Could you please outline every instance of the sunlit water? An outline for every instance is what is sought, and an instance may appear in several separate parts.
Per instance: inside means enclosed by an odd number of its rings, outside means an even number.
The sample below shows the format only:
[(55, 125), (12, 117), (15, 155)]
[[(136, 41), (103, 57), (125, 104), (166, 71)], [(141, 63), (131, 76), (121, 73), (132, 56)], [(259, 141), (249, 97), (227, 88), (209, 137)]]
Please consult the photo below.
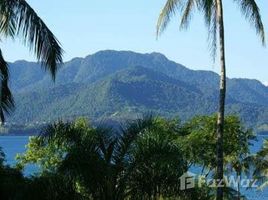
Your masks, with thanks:
[[(15, 160), (15, 156), (19, 153), (21, 153), (25, 152), (26, 148), (26, 144), (27, 144), (29, 140), (29, 136), (1, 136), (0, 139), (0, 145), (3, 149), (6, 155), (6, 163), (12, 166), (14, 166), (16, 162)], [(244, 191), (244, 192), (249, 200), (261, 200), (268, 199), (268, 189), (263, 190), (265, 191), (248, 190)], [(254, 146), (251, 147), (252, 152), (254, 153), (258, 151), (261, 147), (264, 139), (268, 139), (268, 134), (264, 135), (258, 136), (258, 141), (254, 142)], [(30, 166), (25, 169), (24, 174), (27, 175), (27, 176), (37, 172), (37, 168), (34, 166)]]

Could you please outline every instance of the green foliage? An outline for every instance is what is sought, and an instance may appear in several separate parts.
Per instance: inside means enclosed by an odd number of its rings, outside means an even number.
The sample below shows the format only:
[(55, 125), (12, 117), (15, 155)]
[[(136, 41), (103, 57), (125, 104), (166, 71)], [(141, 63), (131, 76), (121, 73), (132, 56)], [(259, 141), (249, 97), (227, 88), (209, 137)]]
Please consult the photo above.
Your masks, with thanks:
[[(38, 137), (30, 137), (30, 140), (28, 144), (27, 143), (27, 148), (28, 150), (26, 154), (19, 154), (16, 156), (17, 162), (18, 160), (17, 166), (18, 168), (23, 169), (26, 164), (32, 163), (37, 164), (38, 167), (39, 165), (40, 170), (44, 172), (48, 171), (51, 172), (56, 171), (57, 167), (62, 160), (64, 155), (64, 147), (60, 146), (56, 144), (49, 143), (49, 145), (45, 146), (44, 145), (42, 140)], [(44, 146), (43, 149), (39, 147)]]
[(180, 196), (179, 183), (179, 179), (182, 174), (187, 171), (187, 167), (185, 158), (176, 141), (179, 135), (178, 134), (179, 130), (175, 121), (167, 122), (162, 119), (157, 119), (153, 127), (146, 129), (140, 133), (133, 147), (133, 151), (130, 158), (133, 165), (133, 170), (130, 175), (130, 184), (129, 186), (132, 199), (140, 198), (141, 199), (149, 199), (168, 198)]
[[(42, 134), (44, 135), (30, 137), (30, 140), (27, 146), (28, 151), (24, 154), (17, 154), (16, 158), (18, 162), (17, 165), (18, 168), (23, 169), (26, 164), (33, 163), (38, 165), (40, 169), (43, 173), (52, 172), (56, 172), (60, 163), (62, 162), (65, 157), (68, 150), (73, 144), (69, 144), (74, 141), (69, 141), (67, 137), (70, 137), (70, 139), (77, 137), (83, 137), (81, 132), (84, 131), (86, 134), (90, 129), (87, 123), (84, 119), (78, 119), (75, 123), (71, 124), (72, 123), (64, 123), (60, 121), (51, 125), (50, 125), (43, 129)], [(41, 137), (45, 135), (47, 137)], [(63, 138), (66, 134), (66, 138)], [(49, 138), (53, 136), (53, 139)]]
[[(176, 142), (178, 136), (179, 128), (177, 121), (169, 121), (159, 118), (148, 117), (142, 120), (137, 120), (127, 124), (118, 132), (109, 128), (94, 128), (88, 125), (85, 120), (80, 119), (72, 123), (66, 123), (58, 122), (46, 128), (39, 137), (32, 137), (28, 146), (27, 152), (23, 155), (18, 156), (19, 162), (19, 166), (25, 166), (26, 164), (33, 163), (39, 164), (42, 170), (42, 174), (40, 178), (45, 177), (47, 173), (56, 172), (71, 181), (70, 184), (75, 185), (76, 191), (85, 197), (91, 197), (95, 199), (123, 199), (128, 196), (135, 199), (138, 194), (143, 198), (155, 198), (160, 195), (165, 196), (175, 195), (178, 188), (178, 181), (180, 176), (187, 170), (185, 161)], [(145, 193), (143, 193), (145, 185), (147, 189)], [(148, 180), (147, 184), (144, 180)]]
[[(64, 198), (116, 200), (125, 199), (179, 199), (183, 200), (190, 199), (213, 199), (215, 195), (215, 188), (211, 188), (206, 185), (188, 190), (180, 190), (180, 176), (188, 171), (191, 165), (201, 166), (213, 175), (215, 166), (215, 155), (216, 141), (215, 136), (216, 116), (199, 116), (183, 124), (178, 120), (167, 120), (162, 118), (148, 116), (142, 119), (133, 120), (115, 129), (103, 126), (99, 127), (92, 127), (86, 120), (82, 118), (70, 123), (57, 122), (45, 128), (39, 136), (31, 138), (26, 153), (18, 156), (18, 166), (23, 167), (28, 164), (36, 164), (40, 166), (42, 173), (27, 180), (26, 189), (23, 195), (29, 195), (27, 191), (34, 190), (33, 199), (41, 195), (43, 199), (59, 199)], [(226, 173), (241, 172), (245, 162), (240, 162), (242, 157), (248, 155), (250, 142), (254, 137), (251, 131), (244, 128), (237, 117), (231, 116), (226, 118), (225, 135), (225, 165)], [(226, 199), (233, 199), (239, 192), (232, 188), (225, 188)]]
[[(5, 118), (4, 113), (10, 114), (14, 107), (14, 100), (8, 85), (9, 81), (9, 70), (7, 62), (4, 60), (1, 49), (0, 50), (0, 65), (1, 83), (1, 87), (0, 91), (1, 95), (0, 104), (0, 116), (1, 122), (5, 122)], [(0, 32), (2, 32), (1, 30), (0, 28)], [(1, 8), (0, 10), (2, 10)], [(1, 23), (0, 25), (1, 27)]]
[[(217, 116), (215, 115), (213, 116), (198, 116), (189, 121), (185, 124), (184, 129), (188, 134), (185, 136), (180, 138), (179, 142), (181, 146), (184, 151), (188, 161), (189, 166), (195, 165), (196, 166), (200, 166), (203, 168), (201, 173), (203, 173), (207, 176), (214, 176), (217, 165), (216, 160), (216, 154), (215, 156), (217, 142), (216, 135), (216, 124)], [(252, 171), (252, 160), (250, 154), (250, 149), (251, 142), (255, 139), (255, 135), (253, 134), (252, 130), (244, 128), (241, 122), (238, 117), (234, 116), (225, 116), (224, 137), (224, 142), (223, 146), (224, 152), (224, 163), (225, 175), (232, 175), (236, 174), (237, 178), (243, 175), (250, 175), (250, 168)], [(232, 199), (240, 193), (240, 188), (238, 187), (236, 191), (234, 188), (225, 188), (225, 196), (229, 198), (226, 199)]]
[[(186, 123), (184, 128), (188, 133), (185, 137), (181, 137), (179, 142), (187, 155), (189, 161), (190, 161), (189, 165), (198, 164), (209, 169), (215, 169), (216, 165), (216, 154), (215, 156), (216, 148), (216, 115), (212, 116), (202, 116), (194, 117), (193, 119)], [(228, 116), (225, 118), (224, 139), (224, 154), (225, 164), (227, 165), (230, 161), (239, 159), (240, 155), (249, 155), (250, 151), (249, 147), (250, 143), (255, 137), (252, 131), (244, 128), (241, 123), (238, 117), (234, 116)]]

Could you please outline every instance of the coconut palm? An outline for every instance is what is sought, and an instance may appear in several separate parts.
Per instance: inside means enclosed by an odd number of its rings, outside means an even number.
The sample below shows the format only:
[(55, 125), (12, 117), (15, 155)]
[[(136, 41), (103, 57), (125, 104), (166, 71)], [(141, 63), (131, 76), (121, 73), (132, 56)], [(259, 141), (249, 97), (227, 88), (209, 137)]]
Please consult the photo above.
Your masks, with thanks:
[[(157, 25), (157, 36), (159, 36), (166, 28), (172, 16), (177, 12), (181, 13), (182, 15), (180, 23), (180, 28), (187, 28), (194, 10), (197, 10), (204, 14), (204, 19), (209, 31), (209, 38), (211, 39), (212, 55), (215, 61), (216, 52), (218, 44), (219, 45), (220, 59), (220, 65), (221, 69), (220, 78), (219, 104), (217, 122), (217, 176), (218, 180), (223, 180), (223, 147), (224, 121), (225, 107), (226, 85), (226, 75), (225, 52), (224, 26), (223, 7), (223, 0), (167, 0), (167, 1), (159, 17)], [(259, 35), (261, 39), (262, 44), (265, 45), (265, 37), (264, 28), (258, 6), (255, 0), (234, 0), (235, 4), (236, 2), (240, 8), (242, 13), (251, 24), (255, 27), (257, 35)], [(219, 187), (217, 189), (217, 200), (223, 200), (223, 189)]]
[[(55, 79), (56, 72), (60, 63), (62, 63), (62, 55), (63, 51), (57, 39), (42, 20), (37, 14), (25, 0), (0, 0), (0, 31), (1, 37), (9, 37), (14, 38), (18, 36), (23, 38), (25, 40), (25, 44), (34, 52), (37, 58), (42, 64), (45, 70), (48, 70), (51, 74), (53, 79)], [(9, 78), (9, 74), (8, 65), (3, 56), (0, 49), (0, 63), (1, 85), (0, 93), (1, 97), (0, 110), (0, 116), (2, 124), (5, 120), (5, 114), (9, 114), (13, 110), (14, 106), (14, 101), (10, 90), (8, 84)]]

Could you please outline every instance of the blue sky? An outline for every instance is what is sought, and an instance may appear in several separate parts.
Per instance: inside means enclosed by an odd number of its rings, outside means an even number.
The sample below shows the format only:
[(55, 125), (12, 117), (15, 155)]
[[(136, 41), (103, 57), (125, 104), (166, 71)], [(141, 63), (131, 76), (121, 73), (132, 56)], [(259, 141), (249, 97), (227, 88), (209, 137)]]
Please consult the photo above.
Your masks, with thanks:
[[(27, 2), (31, 5), (54, 33), (61, 43), (65, 51), (64, 58), (65, 61), (69, 60), (74, 57), (83, 57), (101, 50), (109, 49), (122, 50), (130, 50), (143, 53), (154, 52), (160, 52), (166, 55), (167, 57), (192, 69), (211, 70), (217, 72), (219, 71), (218, 63), (213, 63), (208, 49), (207, 36), (207, 32), (201, 15), (197, 14), (193, 16), (189, 29), (186, 31), (180, 31), (178, 27), (179, 16), (174, 17), (165, 33), (156, 41), (155, 28), (158, 15), (166, 0), (151, 1), (137, 0), (133, 1), (119, 0), (78, 0), (74, 1), (62, 0), (28, 0)], [(268, 49), (262, 47), (259, 39), (255, 34), (254, 30), (240, 13), (239, 7), (232, 1), (226, 0), (224, 5), (225, 15), (227, 63), (227, 72), (229, 77), (255, 78), (264, 82), (268, 81)], [(18, 39), (14, 41), (8, 40), (2, 40), (1, 46), (6, 60), (13, 61), (21, 59), (35, 61), (34, 57), (23, 44), (21, 40)], [(266, 0), (256, 0), (260, 7), (264, 24), (268, 31), (268, 5)]]

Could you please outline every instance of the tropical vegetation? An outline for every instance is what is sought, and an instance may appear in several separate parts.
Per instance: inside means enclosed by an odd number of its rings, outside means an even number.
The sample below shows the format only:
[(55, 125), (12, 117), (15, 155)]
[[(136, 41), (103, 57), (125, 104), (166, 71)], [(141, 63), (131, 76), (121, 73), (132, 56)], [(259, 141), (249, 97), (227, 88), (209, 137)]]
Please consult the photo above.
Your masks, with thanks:
[[(212, 55), (213, 59), (215, 60), (217, 48), (219, 45), (220, 76), (219, 99), (218, 107), (217, 128), (216, 136), (217, 134), (217, 178), (219, 182), (223, 180), (224, 168), (224, 151), (223, 147), (224, 141), (223, 142), (224, 134), (224, 124), (226, 93), (226, 69), (225, 46), (224, 16), (223, 5), (224, 0), (189, 0), (185, 1), (177, 0), (167, 0), (167, 1), (159, 17), (157, 25), (157, 33), (158, 35), (165, 30), (171, 18), (176, 12), (180, 12), (181, 16), (180, 24), (180, 28), (187, 28), (191, 19), (192, 13), (196, 10), (201, 12), (204, 16), (205, 23), (207, 26), (211, 43)], [(264, 28), (259, 10), (258, 5), (255, 0), (243, 0), (239, 1), (234, 1), (241, 8), (241, 12), (255, 29), (258, 36), (260, 36), (262, 44), (265, 45), (265, 35)], [(217, 192), (217, 200), (223, 200), (223, 189), (220, 187), (218, 187)]]
[[(179, 199), (183, 200), (190, 199), (214, 199), (216, 195), (216, 189), (205, 182), (187, 190), (181, 188), (181, 176), (190, 175), (192, 170), (196, 170), (199, 175), (211, 178), (215, 177), (217, 166), (215, 152), (217, 141), (215, 134), (217, 125), (215, 121), (217, 115), (196, 117), (184, 123), (177, 119), (169, 120), (159, 117), (147, 116), (143, 118), (127, 122), (118, 127), (111, 127), (107, 125), (93, 126), (85, 119), (81, 118), (73, 122), (67, 122), (59, 121), (48, 126), (42, 130), (39, 136), (31, 137), (26, 153), (17, 155), (17, 166), (13, 168), (4, 164), (4, 155), (1, 156), (1, 180), (8, 180), (1, 183), (0, 187), (1, 195), (6, 195), (7, 199), (92, 199), (116, 200), (123, 199)], [(225, 120), (225, 137), (229, 139), (224, 141), (224, 163), (225, 175), (231, 175), (237, 172), (246, 174), (242, 163), (236, 161), (240, 158), (249, 156), (251, 143), (256, 139), (251, 130), (244, 128), (238, 117), (228, 116)], [(224, 187), (225, 199), (243, 198), (242, 192), (234, 187)], [(29, 176), (23, 176), (22, 171), (25, 167), (33, 164), (38, 167), (38, 172)], [(229, 167), (234, 165), (238, 167)]]

